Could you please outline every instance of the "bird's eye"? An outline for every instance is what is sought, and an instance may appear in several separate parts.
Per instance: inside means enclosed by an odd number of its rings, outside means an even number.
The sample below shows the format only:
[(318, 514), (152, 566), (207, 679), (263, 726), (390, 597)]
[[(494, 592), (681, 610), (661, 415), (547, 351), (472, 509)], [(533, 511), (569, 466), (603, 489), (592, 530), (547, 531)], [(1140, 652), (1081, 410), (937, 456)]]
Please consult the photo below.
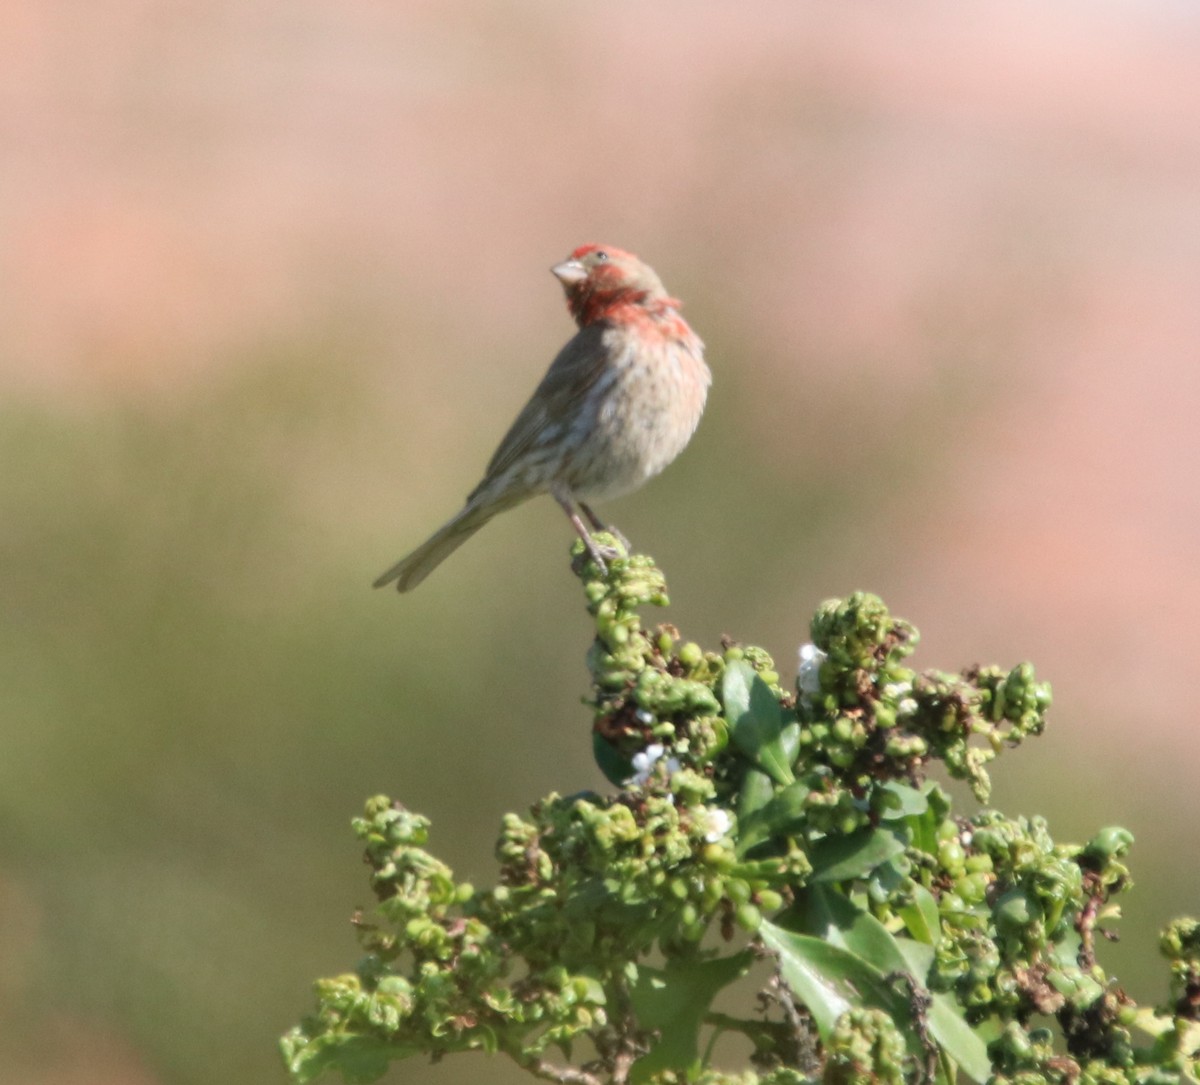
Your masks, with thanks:
[(609, 258), (608, 254), (603, 251), (598, 251), (593, 254), (597, 262), (607, 262)]

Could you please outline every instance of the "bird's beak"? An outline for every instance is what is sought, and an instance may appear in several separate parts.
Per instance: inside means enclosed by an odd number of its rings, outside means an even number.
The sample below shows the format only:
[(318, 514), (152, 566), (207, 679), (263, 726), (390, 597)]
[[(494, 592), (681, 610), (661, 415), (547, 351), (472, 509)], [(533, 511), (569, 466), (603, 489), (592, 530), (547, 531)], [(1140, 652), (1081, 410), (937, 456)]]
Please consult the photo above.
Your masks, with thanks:
[(552, 273), (565, 287), (577, 285), (583, 282), (588, 276), (587, 270), (578, 259), (569, 259), (554, 266), (550, 269)]

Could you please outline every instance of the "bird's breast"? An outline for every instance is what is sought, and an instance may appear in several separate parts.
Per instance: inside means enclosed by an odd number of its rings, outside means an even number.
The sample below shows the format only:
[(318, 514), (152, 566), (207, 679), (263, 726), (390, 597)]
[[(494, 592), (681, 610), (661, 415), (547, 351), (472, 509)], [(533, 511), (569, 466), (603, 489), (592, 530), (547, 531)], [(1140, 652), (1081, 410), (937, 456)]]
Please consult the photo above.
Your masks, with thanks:
[(701, 342), (684, 324), (681, 336), (672, 325), (652, 333), (644, 329), (610, 329), (605, 344), (610, 361), (592, 389), (594, 410), (586, 412), (580, 422), (590, 430), (589, 439), (581, 443), (579, 461), (573, 465), (573, 490), (587, 500), (600, 500), (632, 491), (662, 471), (686, 446), (700, 421), (711, 376), (703, 359)]

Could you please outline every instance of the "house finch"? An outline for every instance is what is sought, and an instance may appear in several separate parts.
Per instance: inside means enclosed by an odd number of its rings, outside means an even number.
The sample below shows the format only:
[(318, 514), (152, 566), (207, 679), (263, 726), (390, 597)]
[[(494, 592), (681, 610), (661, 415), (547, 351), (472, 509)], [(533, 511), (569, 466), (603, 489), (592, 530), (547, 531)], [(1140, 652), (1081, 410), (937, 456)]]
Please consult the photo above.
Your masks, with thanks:
[(493, 455), (482, 481), (468, 496), (464, 508), (423, 544), (374, 581), (377, 588), (394, 581), (401, 593), (414, 587), (493, 516), (543, 492), (556, 498), (600, 568), (606, 570), (603, 554), (580, 517), (581, 512), (594, 530), (606, 530), (587, 503), (631, 492), (664, 469), (687, 445), (702, 415), (711, 374), (703, 359), (703, 344), (680, 315), (680, 302), (668, 296), (657, 274), (634, 255), (613, 247), (586, 244), (551, 269), (564, 288), (568, 309), (580, 328), (558, 355)]

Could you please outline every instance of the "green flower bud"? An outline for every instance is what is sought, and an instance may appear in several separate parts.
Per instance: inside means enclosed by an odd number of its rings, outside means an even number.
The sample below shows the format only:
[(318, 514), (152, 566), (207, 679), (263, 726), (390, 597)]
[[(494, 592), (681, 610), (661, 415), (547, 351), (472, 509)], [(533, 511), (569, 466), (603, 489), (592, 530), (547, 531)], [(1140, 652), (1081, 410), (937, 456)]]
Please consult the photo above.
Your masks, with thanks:
[(854, 723), (848, 718), (844, 716), (840, 716), (834, 722), (832, 728), (832, 737), (837, 741), (844, 744), (850, 742), (854, 735)]
[(720, 870), (726, 870), (732, 867), (737, 859), (729, 847), (717, 842), (705, 844), (701, 852), (701, 858), (704, 863)]
[(1106, 828), (1097, 833), (1085, 847), (1084, 854), (1105, 863), (1124, 857), (1134, 842), (1134, 836), (1126, 829), (1114, 826)]
[(844, 835), (849, 835), (863, 826), (868, 820), (867, 813), (854, 809), (850, 809), (841, 813), (837, 822), (837, 831)]
[(954, 880), (954, 889), (967, 905), (973, 905), (983, 902), (992, 879), (984, 874), (963, 874)]
[[(949, 840), (952, 839), (957, 840), (960, 832), (957, 824), (951, 818), (944, 818), (938, 825), (936, 832), (937, 837), (939, 841)], [(977, 845), (977, 837), (971, 842)]]
[(1168, 959), (1181, 961), (1200, 957), (1200, 920), (1190, 917), (1181, 917), (1171, 922), (1164, 928), (1160, 937), (1160, 950)]
[(700, 665), (703, 660), (703, 652), (699, 645), (693, 642), (688, 642), (681, 646), (678, 652), (678, 658), (682, 664), (690, 670), (694, 670)]
[(849, 769), (854, 763), (857, 756), (857, 752), (854, 748), (848, 747), (833, 747), (828, 752), (828, 759), (833, 766), (840, 769)]
[(957, 875), (965, 870), (965, 852), (957, 839), (943, 840), (938, 847), (938, 860), (941, 866), (951, 875)]
[(783, 905), (783, 896), (779, 893), (770, 889), (762, 889), (756, 895), (756, 901), (762, 911), (772, 913), (778, 911)]
[(758, 907), (751, 903), (747, 902), (738, 905), (735, 911), (735, 921), (738, 926), (749, 933), (755, 933), (761, 924), (762, 916)]
[(749, 900), (751, 895), (751, 890), (749, 884), (745, 881), (739, 878), (731, 878), (726, 881), (725, 894), (735, 904), (740, 904)]
[(1019, 936), (1024, 934), (1026, 930), (1042, 920), (1043, 914), (1040, 904), (1022, 889), (1014, 888), (1005, 893), (996, 903), (993, 913), (997, 930), (1003, 936)]
[(994, 868), (993, 861), (990, 855), (974, 853), (967, 856), (965, 860), (965, 868), (970, 873), (991, 873)]
[(942, 894), (938, 902), (939, 911), (944, 914), (953, 915), (966, 912), (967, 908), (963, 900), (957, 893), (951, 892), (947, 892)]

